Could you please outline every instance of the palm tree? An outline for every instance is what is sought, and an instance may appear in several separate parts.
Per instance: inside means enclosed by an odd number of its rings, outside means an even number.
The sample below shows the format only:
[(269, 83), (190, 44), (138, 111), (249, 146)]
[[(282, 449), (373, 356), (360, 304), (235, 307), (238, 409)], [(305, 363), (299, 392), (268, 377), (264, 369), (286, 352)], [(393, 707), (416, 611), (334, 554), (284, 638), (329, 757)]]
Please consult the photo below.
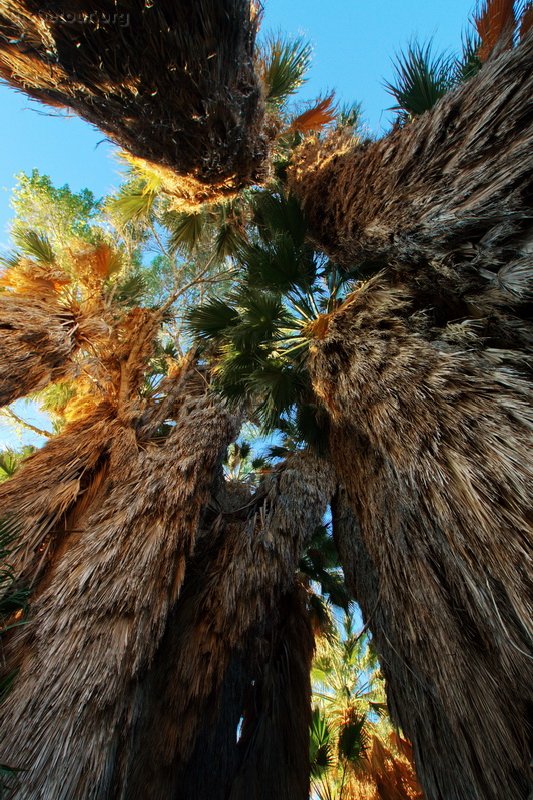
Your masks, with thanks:
[(71, 376), (75, 370), (73, 358), (77, 351), (105, 330), (105, 324), (102, 318), (103, 306), (94, 301), (95, 284), (99, 275), (91, 270), (95, 266), (109, 266), (105, 247), (84, 249), (76, 257), (84, 262), (79, 275), (85, 296), (72, 293), (72, 280), (59, 265), (48, 240), (31, 230), (18, 240), (24, 249), (10, 259), (1, 280), (3, 290), (0, 294), (0, 324), (2, 331), (0, 350), (0, 364), (2, 369), (0, 381), (0, 403), (3, 407), (16, 399), (43, 388), (51, 383)]
[[(254, 696), (250, 713), (241, 712), (244, 718), (239, 769), (232, 782), (232, 797), (241, 797), (240, 792), (265, 791), (269, 779), (282, 797), (308, 797), (306, 684), (310, 679), (298, 658), (301, 651), (284, 643), (286, 635), (303, 644), (304, 662), (311, 657), (313, 646), (311, 633), (303, 635), (309, 626), (307, 608), (301, 608), (300, 591), (294, 588), (300, 558), (314, 528), (320, 523), (335, 487), (330, 465), (310, 453), (297, 453), (262, 479), (254, 493), (244, 484), (231, 490), (229, 500), (222, 496), (222, 518), (216, 516), (209, 532), (195, 560), (199, 563), (191, 565), (185, 593), (169, 623), (167, 637), (149, 677), (146, 695), (155, 699), (140, 714), (136, 741), (131, 758), (131, 772), (126, 785), (127, 795), (158, 799), (179, 794), (182, 774), (210, 708), (216, 707), (228, 669), (240, 652), (246, 654), (249, 671), (255, 669)], [(294, 697), (276, 686), (287, 666), (284, 659), (296, 659), (287, 676), (294, 688)], [(270, 746), (277, 746), (277, 772), (272, 773), (265, 749), (272, 735)], [(303, 623), (302, 640), (290, 619), (290, 608)], [(263, 763), (257, 774), (254, 762)], [(288, 617), (282, 616), (286, 604)], [(293, 668), (299, 677), (291, 677)]]
[[(344, 274), (344, 301), (336, 279), (338, 272), (330, 263), (317, 262), (305, 243), (305, 221), (289, 197), (270, 196), (269, 225), (258, 226), (259, 238), (242, 252), (243, 276), (240, 291), (215, 300), (191, 313), (191, 324), (214, 360), (218, 386), (229, 398), (247, 400), (267, 425), (278, 427), (289, 414), (312, 422), (316, 444), (327, 448), (361, 525), (346, 526), (338, 548), (350, 588), (368, 616), (387, 679), (391, 714), (412, 741), (421, 780), (429, 798), (455, 791), (457, 797), (497, 797), (507, 785), (520, 797), (527, 785), (528, 764), (524, 757), (527, 734), (529, 591), (527, 574), (518, 565), (528, 563), (526, 514), (531, 483), (527, 462), (529, 383), (515, 370), (520, 360), (509, 351), (476, 349), (477, 323), (438, 326), (419, 312), (408, 288), (392, 287), (386, 272), (359, 283)], [(358, 561), (363, 547), (381, 588), (375, 597), (374, 583), (354, 578), (363, 567)], [(477, 703), (471, 704), (473, 676), (485, 676)], [(430, 609), (431, 636), (427, 641), (419, 623)], [(437, 759), (439, 736), (450, 744)], [(416, 714), (409, 699), (415, 691), (418, 697)]]
[(319, 642), (312, 672), (315, 707), (311, 732), (312, 771), (314, 788), (321, 800), (360, 798), (382, 800), (422, 797), (416, 778), (412, 761), (405, 756), (409, 746), (392, 727), (387, 715), (383, 682), (371, 644), (365, 631), (356, 634), (354, 614), (351, 610), (345, 614), (342, 626), (334, 626), (327, 637), (323, 637)]
[[(172, 414), (175, 424), (163, 443), (138, 434), (131, 422), (118, 418), (103, 478), (91, 497), (69, 507), (63, 521), (66, 531), (51, 557), (46, 576), (32, 592), (32, 628), (13, 637), (8, 645), (9, 663), (20, 664), (17, 680), (3, 707), (3, 728), (5, 760), (27, 770), (16, 796), (29, 798), (41, 794), (57, 797), (114, 796), (112, 783), (115, 751), (134, 723), (131, 715), (139, 676), (146, 670), (165, 630), (168, 615), (179, 594), (185, 568), (185, 560), (193, 547), (199, 519), (215, 471), (228, 444), (236, 433), (235, 419), (205, 395), (205, 384), (193, 381), (176, 400)], [(42, 734), (43, 728), (49, 729), (46, 746)], [(63, 757), (63, 744), (67, 743), (69, 757)]]

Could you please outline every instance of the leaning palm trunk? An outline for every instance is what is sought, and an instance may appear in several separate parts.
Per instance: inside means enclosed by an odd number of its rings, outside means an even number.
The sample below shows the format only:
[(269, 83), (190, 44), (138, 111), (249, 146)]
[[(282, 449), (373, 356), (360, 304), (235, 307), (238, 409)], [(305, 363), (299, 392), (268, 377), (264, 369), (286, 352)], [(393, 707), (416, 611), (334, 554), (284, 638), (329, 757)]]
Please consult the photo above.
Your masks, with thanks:
[(132, 155), (164, 169), (177, 194), (192, 202), (212, 200), (256, 180), (269, 144), (262, 128), (264, 107), (252, 56), (258, 16), (251, 0), (203, 0), (192, 4), (183, 0), (159, 0), (153, 3), (135, 0), (120, 3), (104, 0), (87, 5), (72, 1), (64, 3), (3, 0), (0, 11), (0, 75), (15, 87), (48, 104), (68, 107), (96, 126)]
[[(292, 586), (305, 540), (321, 521), (334, 490), (334, 477), (329, 463), (310, 454), (297, 454), (263, 481), (252, 500), (228, 514), (226, 525), (219, 535), (214, 554), (198, 567), (200, 590), (179, 604), (144, 690), (147, 701), (138, 721), (138, 737), (132, 752), (131, 771), (123, 797), (142, 797), (146, 800), (163, 800), (180, 795), (180, 772), (190, 757), (197, 737), (210, 709), (216, 707), (225, 675), (234, 656), (248, 641), (254, 630), (267, 628), (281, 598)], [(307, 746), (304, 760), (298, 765), (289, 755), (278, 764), (278, 769), (287, 779), (285, 798), (308, 797)], [(280, 793), (284, 780), (280, 777)]]
[[(435, 280), (441, 293), (450, 289), (457, 298), (491, 282), (497, 287), (506, 283), (506, 274), (497, 279), (498, 268), (506, 268), (531, 231), (531, 151), (533, 144), (533, 127), (528, 110), (533, 89), (533, 34), (529, 34), (521, 45), (484, 66), (477, 76), (441, 99), (432, 110), (376, 142), (363, 144), (341, 130), (327, 138), (307, 141), (296, 152), (288, 181), (302, 202), (315, 240), (339, 263), (350, 267), (361, 264), (390, 264), (404, 276), (411, 276), (435, 297)], [(482, 276), (478, 274), (481, 268), (490, 271)]]
[(530, 460), (532, 419), (530, 385), (509, 366), (501, 367), (498, 351), (477, 351), (437, 340), (429, 343), (410, 327), (420, 325), (419, 315), (409, 316), (409, 296), (388, 286), (378, 277), (355, 293), (329, 320), (323, 339), (315, 341), (310, 363), (314, 387), (331, 416), (331, 453), (361, 525), (337, 534), (343, 563), (356, 597), (366, 611), (380, 651), (388, 684), (391, 710), (413, 743), (419, 776), (428, 800), (495, 800), (503, 797), (526, 798), (529, 792), (528, 706), (533, 700), (531, 660), (532, 566), (530, 515), (533, 479)]
[(217, 464), (236, 431), (236, 420), (203, 393), (183, 398), (173, 431), (163, 444), (138, 441), (133, 428), (124, 428), (111, 453), (106, 484), (88, 510), (77, 521), (77, 532), (58, 553), (35, 598), (32, 626), (10, 643), (10, 656), (20, 664), (16, 683), (3, 708), (3, 761), (26, 769), (16, 799), (118, 797), (113, 781), (121, 768), (115, 762), (118, 743), (130, 731), (138, 680), (148, 666), (164, 632), (169, 612), (177, 598), (185, 570), (185, 559), (192, 549), (200, 516)]
[(72, 311), (44, 298), (17, 295), (9, 292), (0, 293), (0, 407), (5, 406), (17, 399), (44, 388), (50, 383), (67, 377), (73, 373), (74, 366), (71, 357), (80, 344), (78, 321)]
[(76, 535), (77, 525), (76, 521), (90, 505), (100, 490), (107, 475), (110, 456), (115, 440), (123, 434), (123, 426), (116, 420), (115, 409), (106, 403), (101, 403), (85, 418), (69, 424), (62, 433), (51, 439), (44, 447), (28, 458), (12, 478), (0, 485), (0, 518), (20, 532), (21, 547), (12, 555), (13, 566), (18, 577), (24, 584), (34, 586), (46, 569), (56, 550), (63, 542)]

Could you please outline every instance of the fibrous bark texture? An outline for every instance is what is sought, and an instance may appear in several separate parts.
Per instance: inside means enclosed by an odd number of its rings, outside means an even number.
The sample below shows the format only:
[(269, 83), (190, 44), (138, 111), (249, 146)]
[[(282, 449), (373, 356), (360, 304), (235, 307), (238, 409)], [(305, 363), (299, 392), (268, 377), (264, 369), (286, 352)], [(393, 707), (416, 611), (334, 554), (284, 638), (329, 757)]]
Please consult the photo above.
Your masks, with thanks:
[(498, 800), (503, 797), (527, 798), (529, 790), (529, 713), (533, 699), (531, 660), (532, 580), (531, 517), (533, 477), (530, 458), (533, 420), (530, 385), (506, 360), (509, 355), (445, 341), (447, 330), (431, 343), (421, 336), (419, 314), (410, 315), (408, 293), (391, 288), (379, 276), (358, 290), (330, 319), (323, 339), (315, 341), (310, 363), (314, 387), (332, 420), (331, 453), (360, 525), (337, 535), (341, 558), (356, 598), (365, 610), (383, 661), (391, 710), (414, 745), (418, 773), (428, 800)]
[[(279, 632), (272, 632), (272, 619), (278, 619), (278, 604), (293, 585), (304, 542), (321, 521), (335, 487), (334, 471), (327, 462), (308, 453), (296, 455), (261, 484), (254, 498), (231, 512), (204, 560), (195, 567), (198, 575), (189, 595), (180, 600), (144, 689), (143, 710), (138, 719), (136, 741), (131, 752), (131, 765), (124, 796), (160, 800), (172, 797), (188, 800), (181, 792), (180, 777), (208, 715), (217, 705), (225, 675), (234, 656), (249, 645), (251, 634), (272, 637), (267, 649), (274, 660), (281, 658), (280, 651), (287, 647), (278, 641)], [(293, 735), (278, 765), (277, 793), (283, 798), (308, 798), (308, 721), (306, 714), (291, 723), (301, 732)], [(299, 657), (296, 653), (291, 670), (299, 674)], [(280, 722), (270, 720), (274, 730)], [(286, 727), (277, 735), (287, 736)]]
[(276, 797), (282, 800), (306, 800), (309, 796), (309, 733), (311, 721), (311, 688), (310, 675), (314, 646), (314, 640), (303, 587), (296, 585), (278, 603), (277, 612), (266, 632), (262, 665), (254, 681), (245, 711), (239, 748), (242, 754), (242, 763), (234, 779), (228, 800), (261, 800), (268, 797)]
[(204, 393), (184, 398), (175, 419), (175, 428), (163, 442), (138, 441), (134, 429), (125, 425), (111, 450), (106, 481), (85, 513), (77, 517), (77, 531), (71, 531), (66, 546), (59, 549), (34, 599), (32, 623), (9, 644), (11, 658), (20, 664), (16, 682), (3, 707), (2, 762), (24, 768), (24, 777), (13, 796), (21, 800), (119, 797), (114, 784), (124, 765), (116, 761), (120, 743), (135, 724), (136, 693), (166, 628), (168, 615), (178, 596), (185, 570), (185, 561), (194, 544), (198, 523), (216, 470), (225, 449), (236, 433), (236, 420)]
[(329, 138), (308, 141), (296, 152), (288, 181), (302, 203), (316, 242), (341, 265), (371, 268), (387, 266), (405, 281), (410, 281), (422, 303), (439, 305), (441, 313), (449, 312), (448, 320), (464, 315), (466, 302), (473, 316), (480, 290), (493, 289), (493, 295), (523, 297), (531, 282), (531, 220), (533, 119), (531, 99), (533, 95), (533, 34), (529, 34), (520, 46), (485, 64), (477, 76), (440, 100), (433, 109), (376, 142), (363, 143), (339, 131)]
[(43, 388), (52, 382), (66, 377), (73, 368), (71, 357), (78, 345), (76, 337), (76, 318), (70, 310), (48, 300), (5, 292), (0, 295), (0, 406), (5, 406), (17, 399)]
[(251, 0), (202, 0), (192, 3), (181, 0), (130, 0), (118, 4), (112, 0), (53, 2), (29, 0), (3, 0), (0, 11), (0, 75), (17, 88), (46, 103), (71, 108), (136, 157), (167, 170), (175, 192), (191, 203), (215, 199), (257, 179), (269, 145), (263, 127), (263, 103), (252, 56), (258, 16)]

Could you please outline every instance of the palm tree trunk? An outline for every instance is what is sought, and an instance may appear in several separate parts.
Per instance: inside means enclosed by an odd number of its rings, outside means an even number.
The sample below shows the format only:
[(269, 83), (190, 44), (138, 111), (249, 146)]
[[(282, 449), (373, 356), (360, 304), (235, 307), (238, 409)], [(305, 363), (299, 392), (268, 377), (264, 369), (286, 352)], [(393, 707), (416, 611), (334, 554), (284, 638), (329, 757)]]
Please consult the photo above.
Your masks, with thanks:
[(309, 737), (311, 718), (311, 690), (310, 675), (314, 646), (314, 639), (303, 586), (295, 585), (281, 600), (266, 636), (266, 651), (243, 716), (243, 724), (239, 747), (242, 754), (242, 763), (234, 779), (228, 800), (261, 800), (274, 797), (283, 800), (308, 800), (310, 788)]
[(49, 440), (44, 447), (29, 457), (11, 479), (0, 485), (0, 517), (16, 530), (21, 546), (13, 555), (11, 561), (20, 581), (29, 586), (35, 586), (46, 571), (57, 550), (77, 534), (79, 521), (100, 491), (108, 473), (110, 457), (115, 441), (123, 435), (123, 426), (116, 419), (115, 409), (106, 403), (101, 403), (85, 418), (71, 423), (58, 435)]
[(71, 108), (132, 155), (161, 168), (176, 192), (191, 203), (215, 199), (257, 180), (269, 141), (262, 129), (264, 109), (253, 54), (258, 15), (251, 0), (202, 0), (193, 4), (180, 0), (159, 0), (153, 3), (136, 0), (116, 4), (113, 0), (102, 0), (94, 7), (81, 7), (78, 2), (40, 2), (29, 0), (4, 0), (0, 13), (0, 75), (11, 84), (45, 103)]
[(76, 317), (67, 309), (63, 309), (57, 304), (31, 296), (20, 296), (6, 291), (0, 295), (0, 408), (18, 399), (43, 388), (52, 382), (67, 377), (72, 369), (71, 357), (78, 346), (76, 335)]
[(113, 798), (112, 781), (118, 767), (115, 762), (118, 745), (135, 723), (132, 716), (139, 679), (149, 665), (164, 632), (170, 610), (175, 603), (183, 580), (186, 559), (193, 546), (199, 521), (217, 465), (236, 432), (236, 421), (203, 393), (184, 398), (173, 431), (163, 444), (137, 441), (134, 429), (125, 429), (111, 452), (106, 484), (79, 523), (81, 528), (64, 549), (58, 550), (46, 581), (42, 581), (34, 601), (32, 624), (12, 642), (9, 649), (21, 666), (14, 686), (3, 707), (3, 761), (26, 769), (14, 796), (18, 800), (55, 797), (59, 800), (90, 797)]
[(533, 126), (528, 112), (533, 91), (533, 36), (530, 32), (521, 45), (483, 66), (478, 75), (440, 100), (432, 110), (375, 142), (362, 142), (340, 131), (324, 139), (308, 140), (295, 152), (288, 182), (302, 203), (316, 243), (341, 265), (371, 269), (388, 266), (395, 278), (407, 281), (427, 305), (451, 303), (449, 319), (461, 316), (460, 307), (470, 304), (470, 317), (480, 291), (493, 290), (491, 299), (508, 300), (524, 292), (527, 284), (526, 259), (531, 249), (531, 210)]
[[(189, 602), (185, 596), (180, 602), (145, 690), (146, 703), (137, 723), (138, 736), (132, 751), (131, 766), (124, 797), (142, 797), (146, 800), (165, 800), (171, 797), (180, 798), (181, 776), (211, 709), (216, 708), (225, 676), (234, 656), (247, 646), (251, 635), (261, 635), (275, 616), (281, 599), (292, 586), (305, 539), (322, 520), (335, 486), (332, 470), (328, 463), (308, 453), (296, 455), (264, 480), (252, 501), (230, 513), (214, 545), (215, 550), (198, 567), (198, 587)], [(289, 778), (295, 764), (282, 759), (278, 765), (279, 771), (286, 770), (287, 786), (303, 785), (301, 778)], [(281, 796), (308, 800), (302, 787), (301, 793)], [(271, 644), (274, 653), (279, 645)]]
[(409, 295), (386, 285), (379, 277), (357, 291), (331, 318), (323, 339), (315, 341), (310, 363), (314, 387), (331, 416), (331, 454), (360, 524), (337, 533), (344, 569), (375, 633), (388, 680), (391, 709), (413, 743), (419, 775), (428, 800), (495, 800), (502, 797), (527, 798), (529, 789), (528, 714), (533, 698), (531, 675), (532, 563), (530, 540), (532, 415), (530, 386), (517, 372), (499, 367), (497, 351), (448, 351), (445, 341), (428, 342), (409, 327), (418, 324), (418, 315), (409, 316)]

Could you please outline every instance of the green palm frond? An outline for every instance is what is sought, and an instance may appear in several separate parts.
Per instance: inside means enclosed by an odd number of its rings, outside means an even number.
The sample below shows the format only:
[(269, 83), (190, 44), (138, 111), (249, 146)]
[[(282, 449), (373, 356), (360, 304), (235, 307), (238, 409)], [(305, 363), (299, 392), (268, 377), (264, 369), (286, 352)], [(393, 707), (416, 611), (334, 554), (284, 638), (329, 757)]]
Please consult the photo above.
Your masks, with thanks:
[(36, 450), (32, 445), (25, 445), (20, 450), (16, 451), (10, 448), (0, 451), (0, 482), (3, 482), (13, 476), (24, 460)]
[(281, 359), (269, 358), (264, 360), (262, 364), (248, 376), (246, 383), (250, 396), (257, 398), (256, 414), (265, 430), (270, 431), (278, 427), (280, 418), (284, 414), (288, 413), (301, 399), (303, 393), (307, 390), (307, 386), (298, 371), (292, 368)]
[(153, 211), (155, 201), (157, 196), (156, 193), (148, 191), (127, 191), (126, 188), (121, 191), (119, 195), (109, 200), (107, 208), (111, 216), (115, 217), (121, 227), (132, 222), (136, 223), (149, 218)]
[(119, 278), (116, 284), (113, 285), (112, 291), (114, 302), (122, 305), (126, 307), (132, 307), (139, 304), (148, 291), (148, 283), (146, 275), (140, 269), (136, 269)]
[(482, 62), (479, 56), (479, 49), (481, 42), (478, 35), (474, 32), (468, 31), (463, 35), (462, 44), (462, 52), (461, 57), (457, 60), (455, 68), (455, 78), (457, 83), (461, 83), (473, 77), (478, 73), (482, 66)]
[(215, 298), (211, 298), (202, 305), (191, 310), (188, 315), (188, 326), (192, 333), (201, 340), (216, 340), (222, 338), (227, 337), (229, 329), (235, 327), (239, 322), (240, 318), (239, 313), (235, 306), (221, 299)]
[(55, 255), (50, 242), (47, 236), (34, 230), (15, 230), (13, 233), (13, 238), (16, 244), (23, 254), (36, 259), (39, 263), (46, 264), (53, 264), (55, 260)]
[(359, 764), (367, 749), (368, 745), (368, 738), (365, 732), (366, 715), (354, 715), (352, 719), (346, 722), (341, 728), (338, 740), (338, 749), (340, 758), (345, 759), (354, 765)]
[(229, 222), (225, 222), (220, 225), (216, 234), (215, 243), (215, 251), (218, 258), (223, 259), (229, 257), (235, 257), (246, 242), (242, 230)]
[(189, 254), (194, 252), (198, 247), (206, 231), (206, 226), (210, 219), (209, 215), (202, 209), (197, 212), (187, 212), (167, 214), (165, 220), (167, 226), (170, 232), (169, 245), (172, 252), (181, 251)]
[(310, 65), (312, 48), (302, 37), (292, 40), (279, 36), (268, 39), (263, 46), (263, 52), (260, 64), (260, 73), (265, 89), (266, 99), (276, 104), (281, 104), (302, 85)]
[(258, 227), (263, 240), (268, 241), (280, 234), (288, 234), (296, 246), (303, 246), (307, 232), (307, 224), (301, 207), (295, 195), (286, 196), (280, 192), (261, 191), (255, 194), (253, 198), (254, 222)]
[(333, 764), (332, 739), (331, 731), (327, 719), (323, 713), (318, 707), (313, 710), (310, 732), (310, 758), (311, 776), (316, 779), (319, 778), (331, 768)]
[(394, 82), (385, 82), (385, 89), (396, 99), (396, 105), (391, 109), (398, 111), (403, 118), (409, 118), (421, 115), (432, 108), (454, 85), (454, 59), (445, 54), (433, 55), (431, 42), (423, 46), (416, 42), (409, 44), (406, 52), (398, 55), (394, 66), (395, 70), (395, 77)]

